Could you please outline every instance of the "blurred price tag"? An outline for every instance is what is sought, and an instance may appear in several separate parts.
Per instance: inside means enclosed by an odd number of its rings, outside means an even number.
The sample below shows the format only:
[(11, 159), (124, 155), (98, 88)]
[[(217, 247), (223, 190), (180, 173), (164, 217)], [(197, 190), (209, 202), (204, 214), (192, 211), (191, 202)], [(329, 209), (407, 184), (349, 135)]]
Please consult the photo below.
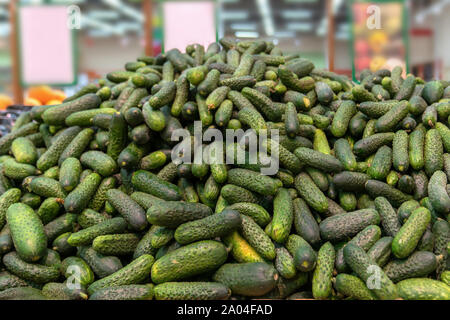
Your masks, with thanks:
[(176, 48), (184, 51), (187, 45), (197, 43), (205, 46), (205, 48), (211, 43), (216, 41), (216, 21), (215, 6), (214, 1), (164, 1), (162, 4), (164, 36), (164, 47), (165, 51)]
[(70, 27), (69, 20), (70, 22), (69, 12), (66, 6), (52, 5), (23, 5), (18, 8), (18, 36), (20, 52), (21, 72), (22, 83), (27, 86), (39, 84), (62, 85), (69, 85), (77, 82), (75, 56), (74, 32)]

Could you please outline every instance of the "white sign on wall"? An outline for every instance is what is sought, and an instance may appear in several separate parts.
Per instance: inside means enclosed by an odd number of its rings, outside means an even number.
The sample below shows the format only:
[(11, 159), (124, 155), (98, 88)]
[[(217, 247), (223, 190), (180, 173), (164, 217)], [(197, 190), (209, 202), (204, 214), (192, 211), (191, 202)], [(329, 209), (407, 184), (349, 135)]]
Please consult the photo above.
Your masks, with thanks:
[(69, 13), (66, 6), (52, 5), (45, 6), (41, 5), (37, 6), (30, 5), (18, 7), (18, 34), (21, 68), (21, 78), (24, 85), (46, 84), (61, 85), (75, 84), (77, 78), (74, 36), (73, 31), (69, 26), (68, 22), (70, 18)]
[(211, 43), (216, 41), (216, 30), (215, 7), (214, 1), (164, 1), (162, 5), (164, 34), (164, 47), (165, 51), (175, 48), (184, 51), (187, 45), (198, 43), (206, 47)]

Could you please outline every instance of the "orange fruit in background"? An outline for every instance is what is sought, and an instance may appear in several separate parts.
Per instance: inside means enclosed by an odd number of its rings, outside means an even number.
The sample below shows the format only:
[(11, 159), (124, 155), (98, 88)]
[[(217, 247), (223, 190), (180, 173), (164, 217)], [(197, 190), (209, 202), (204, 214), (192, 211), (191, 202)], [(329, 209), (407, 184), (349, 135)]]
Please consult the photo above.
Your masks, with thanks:
[(45, 104), (48, 105), (57, 105), (62, 104), (62, 101), (60, 100), (54, 99), (49, 101)]
[(66, 95), (62, 90), (53, 90), (53, 99), (51, 100), (57, 100), (61, 101), (65, 100), (67, 96)]
[(25, 99), (24, 104), (24, 105), (29, 106), (39, 106), (43, 104), (39, 101), (39, 100), (29, 97)]
[(28, 91), (28, 97), (35, 99), (41, 102), (41, 104), (45, 104), (49, 101), (54, 99), (54, 93), (52, 89), (48, 86), (44, 85), (40, 86), (31, 87)]
[(13, 104), (13, 100), (8, 96), (3, 94), (0, 94), (0, 109), (5, 109), (9, 106)]

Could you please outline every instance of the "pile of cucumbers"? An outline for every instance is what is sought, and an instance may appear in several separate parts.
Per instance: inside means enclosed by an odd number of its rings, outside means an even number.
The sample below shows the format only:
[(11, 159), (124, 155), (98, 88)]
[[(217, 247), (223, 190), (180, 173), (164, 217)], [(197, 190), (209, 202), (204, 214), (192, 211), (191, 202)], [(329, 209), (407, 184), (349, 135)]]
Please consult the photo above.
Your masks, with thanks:
[[(241, 41), (225, 38), (206, 47), (198, 44), (188, 46), (183, 54), (177, 48), (155, 57), (141, 57), (95, 83), (87, 85), (61, 105), (36, 107), (20, 116), (10, 133), (0, 139), (0, 252), (1, 256), (0, 299), (107, 299), (116, 300), (151, 299), (386, 299), (450, 299), (450, 127), (450, 83), (445, 81), (426, 82), (412, 75), (403, 76), (403, 69), (364, 71), (358, 84), (330, 71), (315, 68), (312, 62), (296, 54), (285, 54), (271, 43), (264, 41)], [(187, 129), (194, 141), (195, 121), (201, 121), (203, 129), (253, 129), (258, 134), (270, 130), (279, 130), (279, 140), (269, 135), (263, 142), (269, 153), (275, 150), (281, 168), (273, 175), (263, 175), (264, 161), (233, 163), (175, 163), (170, 159), (177, 142), (170, 139), (175, 130)], [(235, 142), (223, 146), (225, 155), (246, 145)], [(202, 141), (205, 151), (222, 145)]]

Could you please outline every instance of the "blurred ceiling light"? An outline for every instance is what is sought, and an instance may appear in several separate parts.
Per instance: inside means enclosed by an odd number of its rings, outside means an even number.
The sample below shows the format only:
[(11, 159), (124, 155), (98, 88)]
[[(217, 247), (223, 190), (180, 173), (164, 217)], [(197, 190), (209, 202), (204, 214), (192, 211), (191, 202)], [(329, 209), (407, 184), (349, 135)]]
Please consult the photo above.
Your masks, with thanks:
[(88, 12), (88, 15), (92, 17), (97, 19), (108, 20), (114, 20), (119, 18), (120, 16), (118, 12), (117, 11), (109, 10), (92, 10)]
[(257, 2), (258, 10), (262, 18), (265, 31), (266, 35), (269, 36), (273, 36), (275, 31), (275, 28), (272, 14), (270, 6), (269, 0), (256, 0)]
[(285, 0), (286, 3), (313, 3), (319, 1), (317, 0)]
[(240, 30), (251, 31), (256, 29), (257, 28), (257, 24), (255, 23), (234, 23), (230, 25), (231, 28), (235, 30)]
[(138, 31), (142, 29), (142, 27), (139, 23), (127, 22), (122, 22), (117, 24), (116, 23), (116, 27), (121, 33), (125, 33), (128, 31)]
[(442, 0), (440, 1), (435, 3), (426, 9), (422, 10), (417, 14), (415, 18), (417, 23), (421, 24), (424, 23), (427, 17), (432, 14), (434, 15), (438, 15), (443, 13), (443, 11), (447, 5), (450, 5), (450, 0)]
[(142, 23), (144, 20), (143, 14), (140, 11), (133, 8), (125, 4), (124, 1), (118, 0), (102, 0), (103, 2), (104, 3), (108, 5), (117, 10), (123, 14), (136, 20)]
[(235, 36), (239, 38), (257, 38), (259, 37), (259, 33), (258, 32), (242, 31), (237, 31), (236, 33), (235, 31)]
[(274, 33), (274, 38), (280, 38), (278, 39), (285, 38), (293, 38), (295, 37), (295, 33), (296, 32), (287, 30), (285, 31), (278, 31)]
[(111, 25), (103, 22), (96, 19), (91, 18), (85, 15), (82, 15), (82, 26), (88, 26), (106, 32), (110, 32), (110, 34), (119, 35), (123, 34), (118, 29)]
[(324, 36), (326, 34), (327, 30), (327, 19), (323, 17), (316, 32), (318, 36)]
[(233, 3), (237, 3), (240, 1), (238, 0), (218, 0), (219, 4), (224, 4)]
[(287, 24), (287, 28), (288, 30), (301, 31), (308, 31), (312, 30), (313, 25), (310, 23), (292, 22)]
[(339, 10), (344, 1), (342, 0), (334, 0), (333, 2), (333, 6), (332, 11), (335, 15)]
[(281, 13), (282, 18), (285, 19), (307, 19), (312, 17), (312, 11), (308, 10), (283, 10)]
[(225, 11), (220, 13), (220, 18), (223, 20), (244, 20), (248, 19), (249, 14), (245, 11)]
[(88, 35), (92, 37), (99, 38), (103, 38), (110, 37), (112, 35), (111, 32), (109, 32), (104, 30), (94, 29), (93, 29), (88, 31)]
[(349, 32), (340, 31), (335, 34), (335, 38), (338, 40), (348, 40), (349, 38)]

